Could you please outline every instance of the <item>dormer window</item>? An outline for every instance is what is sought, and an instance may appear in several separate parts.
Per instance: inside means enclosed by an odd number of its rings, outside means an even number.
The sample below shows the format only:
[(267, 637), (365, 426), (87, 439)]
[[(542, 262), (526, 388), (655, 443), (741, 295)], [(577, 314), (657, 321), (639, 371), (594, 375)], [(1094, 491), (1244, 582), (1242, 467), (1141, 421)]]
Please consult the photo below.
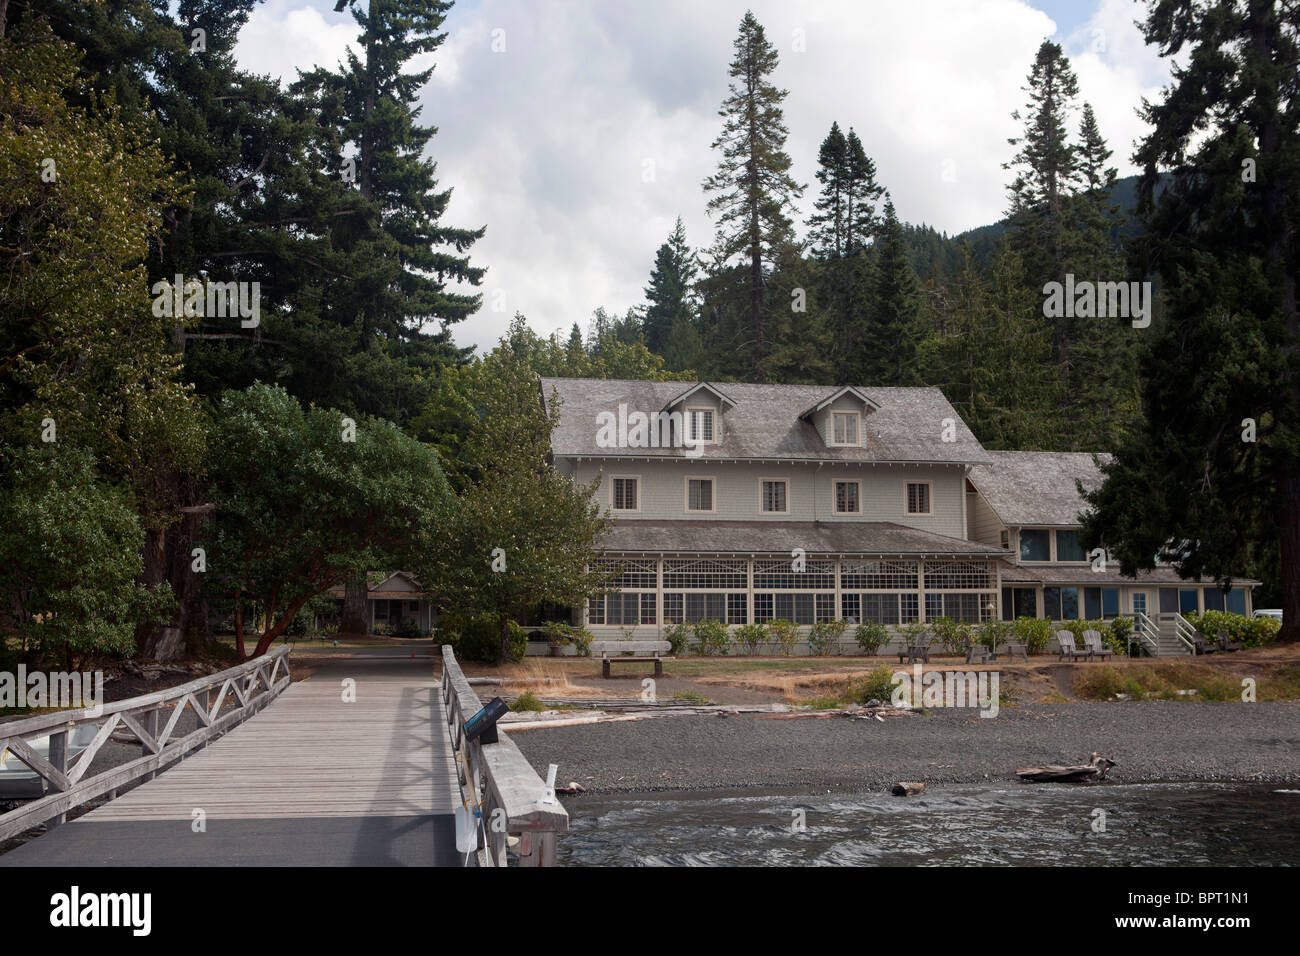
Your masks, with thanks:
[(831, 444), (837, 446), (855, 446), (860, 444), (859, 439), (860, 415), (855, 412), (833, 412), (832, 417), (832, 439)]
[(705, 408), (687, 408), (686, 413), (686, 430), (688, 442), (693, 444), (708, 443), (714, 443), (715, 436), (714, 409)]

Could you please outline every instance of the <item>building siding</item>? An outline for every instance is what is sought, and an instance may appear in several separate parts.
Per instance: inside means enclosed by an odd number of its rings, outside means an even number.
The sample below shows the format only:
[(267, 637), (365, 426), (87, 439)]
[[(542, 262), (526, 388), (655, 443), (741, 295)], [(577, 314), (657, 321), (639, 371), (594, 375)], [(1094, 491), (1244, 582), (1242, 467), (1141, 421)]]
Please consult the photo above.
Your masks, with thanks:
[[(891, 522), (960, 539), (965, 537), (964, 470), (961, 466), (886, 466), (867, 464), (785, 464), (608, 460), (601, 462), (583, 461), (572, 467), (572, 476), (584, 485), (601, 475), (598, 500), (608, 511), (611, 501), (612, 475), (640, 477), (640, 510), (633, 514), (620, 512), (615, 515), (620, 521), (681, 519), (703, 517), (716, 520), (833, 521)], [(685, 511), (686, 476), (715, 478), (715, 511), (707, 513)], [(788, 512), (777, 514), (760, 511), (761, 479), (788, 479)], [(834, 513), (834, 481), (847, 479), (861, 481), (861, 514), (843, 515)], [(909, 481), (931, 482), (932, 515), (909, 515), (906, 511), (906, 486)]]

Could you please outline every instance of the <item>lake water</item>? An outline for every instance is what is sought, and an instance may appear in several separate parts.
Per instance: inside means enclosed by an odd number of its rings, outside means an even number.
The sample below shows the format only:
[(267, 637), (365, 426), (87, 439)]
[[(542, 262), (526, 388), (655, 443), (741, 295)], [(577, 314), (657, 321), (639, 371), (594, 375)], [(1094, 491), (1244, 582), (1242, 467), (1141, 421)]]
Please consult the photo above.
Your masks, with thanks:
[(1076, 786), (1071, 785), (950, 785), (911, 799), (882, 794), (650, 794), (591, 796), (566, 799), (572, 829), (559, 840), (560, 863), (567, 865), (778, 866), (805, 865), (949, 866), (956, 865), (1294, 865), (1300, 863), (1300, 793), (1255, 786), (1158, 784)]

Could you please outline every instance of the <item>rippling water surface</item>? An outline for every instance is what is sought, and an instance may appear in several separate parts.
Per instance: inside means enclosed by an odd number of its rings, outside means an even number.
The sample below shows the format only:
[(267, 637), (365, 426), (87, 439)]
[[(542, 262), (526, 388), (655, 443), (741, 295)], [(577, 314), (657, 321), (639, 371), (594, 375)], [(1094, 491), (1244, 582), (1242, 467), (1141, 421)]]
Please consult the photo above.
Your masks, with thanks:
[[(1076, 787), (1057, 785), (950, 786), (910, 799), (875, 793), (810, 795), (652, 794), (582, 797), (566, 801), (572, 829), (559, 840), (561, 862), (568, 865), (865, 865), (916, 866), (953, 865), (1293, 865), (1300, 862), (1300, 793), (1242, 786), (1149, 784)], [(806, 829), (795, 832), (801, 818)]]

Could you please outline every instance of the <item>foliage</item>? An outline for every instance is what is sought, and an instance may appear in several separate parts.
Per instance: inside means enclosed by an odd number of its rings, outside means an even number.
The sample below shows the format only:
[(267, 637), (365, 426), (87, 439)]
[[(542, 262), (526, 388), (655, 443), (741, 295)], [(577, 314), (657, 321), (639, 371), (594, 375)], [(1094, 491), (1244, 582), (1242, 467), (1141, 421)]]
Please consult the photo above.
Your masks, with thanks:
[(1253, 618), (1229, 612), (1212, 610), (1201, 613), (1187, 614), (1186, 618), (1193, 627), (1203, 633), (1208, 641), (1215, 642), (1220, 631), (1225, 631), (1230, 641), (1239, 643), (1246, 647), (1254, 647), (1270, 643), (1275, 640), (1282, 624), (1276, 618)]
[(539, 712), (545, 709), (545, 705), (530, 691), (525, 691), (518, 696), (510, 707), (511, 712)]
[(1016, 640), (1025, 644), (1027, 653), (1032, 655), (1044, 653), (1053, 635), (1053, 623), (1045, 619), (1029, 617), (1019, 617), (1012, 622), (1014, 635)]
[(968, 623), (957, 621), (946, 615), (930, 622), (930, 627), (933, 632), (935, 639), (948, 654), (965, 654), (971, 638), (971, 627)]
[(444, 435), (447, 460), (457, 497), (440, 540), (413, 559), (412, 570), (440, 594), (445, 606), (468, 613), (491, 612), (503, 623), (542, 603), (573, 607), (600, 591), (608, 576), (588, 569), (598, 556), (597, 543), (610, 525), (594, 496), (597, 480), (583, 486), (556, 471), (549, 462), (551, 433), (559, 422), (559, 401), (554, 393), (544, 397), (525, 357), (508, 350), (497, 350), (486, 360), (447, 373), (434, 402), (427, 410), (428, 419), (455, 423)]
[(708, 619), (703, 619), (694, 623), (693, 630), (695, 641), (694, 651), (702, 656), (725, 655), (729, 652), (730, 636), (726, 625), (719, 621)]
[(542, 630), (550, 646), (575, 646), (579, 656), (590, 656), (590, 647), (594, 637), (590, 631), (582, 626), (553, 621), (543, 623)]
[(663, 632), (663, 638), (670, 644), (670, 653), (674, 655), (681, 655), (687, 646), (691, 630), (690, 625), (684, 622), (667, 626)]
[(56, 445), (24, 449), (0, 459), (0, 620), (8, 624), (0, 633), (11, 634), (25, 653), (37, 662), (56, 662), (72, 671), (88, 654), (129, 654), (134, 648), (134, 628), (140, 620), (160, 619), (170, 608), (171, 593), (165, 584), (152, 590), (138, 584), (143, 532), (127, 494), (97, 478), (90, 454)]
[(757, 653), (759, 645), (766, 640), (768, 633), (768, 628), (764, 624), (754, 623), (736, 627), (733, 633), (734, 639), (745, 649), (748, 654), (753, 655)]
[(866, 704), (874, 700), (886, 703), (890, 702), (894, 691), (893, 670), (888, 665), (879, 664), (851, 688), (851, 694), (855, 701), (861, 704)]
[[(442, 616), (437, 631), (438, 643), (450, 644), (458, 660), (464, 660), (488, 663), (499, 663), (501, 623), (494, 614), (467, 615), (450, 611)], [(508, 662), (517, 662), (524, 660), (527, 646), (527, 632), (514, 621), (508, 621), (506, 627), (509, 640)]]
[[(263, 606), (267, 625), (252, 656), (262, 655), (308, 600), (346, 579), (374, 567), (410, 566), (418, 556), (436, 547), (451, 501), (435, 455), (387, 421), (363, 417), (349, 425), (338, 411), (315, 408), (305, 412), (287, 392), (274, 386), (256, 386), (241, 392), (225, 392), (217, 408), (209, 469), (212, 496), (218, 507), (215, 521), (204, 530), (208, 569), (204, 584), (209, 593), (253, 598)], [(243, 654), (243, 628), (237, 628), (236, 645)]]
[(864, 621), (856, 626), (854, 634), (855, 640), (864, 653), (872, 655), (877, 654), (881, 646), (887, 644), (890, 638), (887, 628), (881, 623), (874, 621)]
[(817, 621), (809, 630), (809, 643), (811, 654), (815, 656), (824, 656), (835, 652), (838, 647), (838, 642), (848, 627), (848, 623), (843, 619), (834, 619), (826, 621)]
[(918, 621), (914, 621), (899, 626), (896, 630), (903, 638), (905, 643), (914, 644), (930, 635), (934, 623), (925, 623)]
[(1007, 643), (1013, 632), (1013, 622), (991, 619), (980, 624), (975, 630), (979, 642), (992, 650)]
[(1133, 157), (1142, 168), (1138, 209), (1145, 230), (1130, 250), (1133, 269), (1154, 272), (1164, 298), (1163, 321), (1145, 333), (1152, 341), (1142, 368), (1146, 425), (1103, 466), (1107, 482), (1086, 497), (1090, 507), (1081, 541), (1086, 548), (1105, 546), (1129, 575), (1167, 559), (1182, 575), (1222, 581), (1253, 566), (1270, 564), (1269, 552), (1280, 550), (1284, 640), (1300, 640), (1300, 382), (1295, 373), (1295, 354), (1300, 337), (1300, 115), (1294, 107), (1300, 95), (1300, 12), (1292, 5), (1215, 0), (1197, 5), (1151, 4), (1143, 28), (1147, 41), (1186, 66), (1142, 113), (1151, 128)]
[(798, 630), (795, 624), (787, 619), (775, 618), (767, 622), (767, 630), (771, 639), (780, 646), (782, 653), (787, 656), (791, 654), (797, 641)]
[(789, 300), (767, 293), (768, 276), (795, 241), (790, 214), (803, 189), (790, 175), (791, 159), (784, 149), (787, 133), (781, 105), (787, 93), (771, 83), (770, 76), (778, 64), (779, 54), (752, 13), (746, 11), (734, 44), (735, 56), (730, 66), (728, 94), (719, 112), (724, 120), (723, 130), (711, 145), (721, 153), (717, 171), (703, 182), (705, 191), (712, 194), (707, 207), (716, 215), (717, 233), (712, 255), (714, 276), (718, 276), (732, 264), (739, 263), (734, 282), (714, 291), (723, 293), (735, 322), (736, 359), (749, 366), (751, 377), (763, 382), (766, 377), (765, 366), (773, 345), (767, 324), (773, 313), (789, 309)]
[(1120, 616), (1111, 620), (1106, 629), (1102, 632), (1106, 644), (1117, 653), (1128, 655), (1130, 642), (1133, 636), (1133, 622), (1131, 618)]

